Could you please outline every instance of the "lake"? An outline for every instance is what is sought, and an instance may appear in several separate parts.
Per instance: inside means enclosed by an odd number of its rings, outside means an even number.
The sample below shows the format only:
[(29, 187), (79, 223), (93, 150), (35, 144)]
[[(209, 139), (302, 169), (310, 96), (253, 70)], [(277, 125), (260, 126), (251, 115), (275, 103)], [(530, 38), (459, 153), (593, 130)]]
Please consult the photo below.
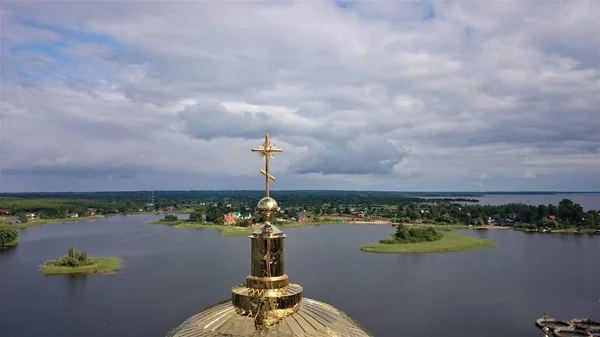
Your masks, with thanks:
[[(540, 337), (540, 332), (534, 326), (534, 320), (546, 312), (552, 316), (567, 319), (578, 317), (599, 317), (600, 297), (598, 258), (600, 254), (600, 237), (551, 234), (545, 235), (499, 230), (464, 232), (469, 235), (482, 236), (499, 242), (498, 248), (465, 252), (403, 255), (383, 255), (360, 252), (359, 245), (385, 237), (393, 228), (386, 225), (347, 225), (338, 224), (286, 229), (286, 271), (292, 281), (303, 286), (305, 296), (332, 304), (358, 320), (377, 337), (486, 336), (493, 337), (520, 336)], [(156, 215), (127, 215), (89, 221), (47, 225), (21, 229), (20, 244), (14, 249), (0, 252), (0, 337), (70, 336), (75, 337), (160, 337), (189, 317), (211, 304), (229, 298), (231, 287), (244, 281), (249, 271), (250, 241), (245, 237), (223, 237), (215, 230), (188, 230), (148, 224)], [(38, 265), (49, 259), (64, 255), (72, 244), (87, 250), (91, 256), (117, 256), (124, 259), (124, 269), (116, 275), (95, 275), (86, 277), (44, 276), (39, 273)]]
[(522, 203), (536, 206), (542, 204), (547, 205), (549, 204), (558, 205), (561, 200), (565, 199), (569, 199), (576, 203), (580, 204), (586, 211), (591, 209), (600, 210), (600, 193), (557, 193), (555, 194), (500, 194), (484, 195), (480, 197), (475, 197), (481, 205), (501, 205), (511, 203)]

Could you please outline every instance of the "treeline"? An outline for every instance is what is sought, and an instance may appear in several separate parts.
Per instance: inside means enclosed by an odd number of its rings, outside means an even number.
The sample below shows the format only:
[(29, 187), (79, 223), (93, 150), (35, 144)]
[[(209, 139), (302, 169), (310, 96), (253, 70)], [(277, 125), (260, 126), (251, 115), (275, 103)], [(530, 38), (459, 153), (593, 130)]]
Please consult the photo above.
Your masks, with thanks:
[(493, 206), (489, 205), (463, 205), (449, 204), (431, 205), (415, 204), (398, 206), (392, 217), (396, 218), (398, 222), (412, 222), (421, 220), (440, 223), (481, 225), (485, 224), (490, 220), (498, 224), (533, 224), (537, 226), (547, 226), (556, 228), (577, 227), (597, 227), (600, 223), (600, 217), (597, 210), (584, 211), (582, 206), (568, 199), (564, 199), (557, 205), (540, 205), (536, 206), (517, 203)]
[[(401, 223), (420, 222), (482, 225), (491, 220), (500, 224), (531, 224), (555, 227), (594, 227), (600, 223), (597, 210), (584, 211), (582, 206), (564, 198), (558, 205), (542, 205), (534, 206), (517, 203), (495, 206), (475, 205), (467, 203), (475, 201), (470, 195), (451, 193), (366, 192), (360, 191), (273, 191), (271, 195), (276, 199), (284, 212), (281, 217), (294, 217), (299, 209), (318, 216), (353, 214), (361, 212), (366, 216), (380, 216), (386, 218), (392, 218)], [(260, 198), (264, 195), (264, 191), (155, 191), (153, 207), (148, 207), (151, 193), (147, 191), (133, 192), (50, 193), (0, 194), (0, 210), (7, 210), (13, 215), (20, 215), (30, 212), (36, 213), (40, 218), (62, 218), (73, 212), (82, 215), (89, 209), (94, 209), (97, 214), (134, 213), (141, 209), (153, 211), (173, 206), (178, 210), (196, 210), (189, 216), (192, 221), (220, 222), (224, 213), (235, 210), (242, 212), (253, 209)], [(551, 216), (557, 219), (552, 221)]]

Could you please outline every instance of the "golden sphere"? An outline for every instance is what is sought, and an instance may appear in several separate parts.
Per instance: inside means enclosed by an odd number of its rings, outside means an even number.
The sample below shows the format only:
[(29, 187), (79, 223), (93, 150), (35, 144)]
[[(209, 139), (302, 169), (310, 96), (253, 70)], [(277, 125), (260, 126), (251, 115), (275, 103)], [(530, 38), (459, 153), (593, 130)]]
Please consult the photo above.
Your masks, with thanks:
[(275, 199), (268, 197), (264, 197), (258, 202), (257, 207), (256, 207), (258, 211), (263, 212), (273, 213), (277, 211), (278, 207), (278, 205)]

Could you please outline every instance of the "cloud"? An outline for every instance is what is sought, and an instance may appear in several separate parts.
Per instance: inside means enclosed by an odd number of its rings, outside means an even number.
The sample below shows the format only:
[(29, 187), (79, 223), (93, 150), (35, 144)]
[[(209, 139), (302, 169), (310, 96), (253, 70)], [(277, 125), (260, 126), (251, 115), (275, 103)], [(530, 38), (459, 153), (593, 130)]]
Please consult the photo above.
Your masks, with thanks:
[(512, 176), (512, 177), (517, 178), (528, 179), (532, 179), (536, 178), (536, 173), (529, 169), (527, 169), (521, 173), (513, 175)]
[(153, 2), (120, 1), (108, 4), (98, 2), (4, 3), (2, 14), (2, 124), (3, 190), (147, 188), (159, 184), (166, 188), (260, 188), (260, 178), (252, 178), (261, 163), (249, 150), (268, 132), (285, 151), (275, 158), (276, 188), (314, 188), (429, 190), (470, 190), (485, 181), (485, 189), (541, 189), (598, 190), (600, 175), (600, 83), (598, 2), (564, 2), (434, 3), (430, 6), (403, 2), (270, 2)]

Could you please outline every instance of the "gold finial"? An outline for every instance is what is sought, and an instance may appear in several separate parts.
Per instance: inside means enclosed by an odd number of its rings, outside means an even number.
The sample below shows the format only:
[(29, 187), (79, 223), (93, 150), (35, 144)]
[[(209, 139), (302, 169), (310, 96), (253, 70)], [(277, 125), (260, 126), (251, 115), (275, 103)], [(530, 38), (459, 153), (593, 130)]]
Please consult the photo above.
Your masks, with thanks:
[(269, 173), (269, 167), (270, 159), (273, 158), (273, 153), (278, 152), (283, 152), (282, 148), (278, 148), (271, 142), (268, 134), (266, 134), (264, 140), (259, 147), (255, 147), (250, 150), (253, 152), (258, 152), (259, 156), (265, 160), (265, 170), (261, 169), (259, 172), (265, 176), (265, 181), (266, 197), (269, 197), (270, 187), (270, 181), (275, 181), (275, 177)]

